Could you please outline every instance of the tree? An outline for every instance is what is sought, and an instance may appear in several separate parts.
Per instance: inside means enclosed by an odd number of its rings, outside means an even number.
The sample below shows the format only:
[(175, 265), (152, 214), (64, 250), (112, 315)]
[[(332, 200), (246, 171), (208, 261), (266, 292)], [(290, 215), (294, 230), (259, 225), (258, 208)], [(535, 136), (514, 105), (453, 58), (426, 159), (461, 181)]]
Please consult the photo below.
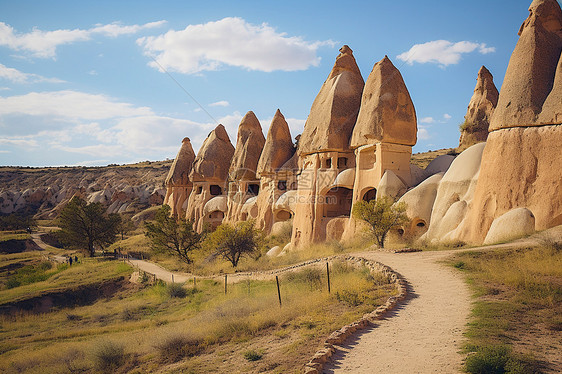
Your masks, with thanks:
[(100, 203), (93, 203), (89, 204), (84, 200), (78, 197), (73, 197), (71, 201), (63, 208), (58, 219), (58, 223), (61, 230), (58, 235), (60, 240), (67, 245), (81, 249), (87, 248), (88, 253), (92, 258), (95, 254), (95, 246), (103, 248), (115, 242), (121, 218), (118, 214), (106, 214), (104, 206)]
[(208, 244), (216, 249), (215, 255), (221, 256), (224, 259), (230, 261), (233, 267), (237, 267), (239, 261), (242, 256), (254, 254), (258, 249), (261, 236), (261, 232), (254, 227), (254, 222), (251, 220), (238, 223), (234, 226), (226, 224), (219, 225), (216, 230), (208, 236)]
[(392, 199), (386, 196), (381, 198), (367, 202), (365, 201), (360, 201), (354, 204), (352, 211), (353, 216), (368, 223), (372, 233), (380, 247), (384, 249), (384, 243), (387, 235), (391, 228), (405, 223), (408, 219), (406, 212), (406, 204), (403, 202), (394, 204)]
[(130, 216), (121, 215), (121, 219), (117, 229), (118, 229), (118, 233), (121, 237), (121, 240), (124, 240), (125, 235), (136, 228)]
[(183, 218), (178, 218), (171, 216), (171, 208), (167, 205), (163, 205), (156, 214), (153, 222), (149, 221), (145, 222), (145, 236), (151, 240), (151, 248), (157, 251), (170, 252), (178, 256), (184, 262), (188, 264), (193, 262), (191, 256), (192, 252), (200, 248), (202, 236), (193, 229), (193, 225), (191, 221), (187, 221)]

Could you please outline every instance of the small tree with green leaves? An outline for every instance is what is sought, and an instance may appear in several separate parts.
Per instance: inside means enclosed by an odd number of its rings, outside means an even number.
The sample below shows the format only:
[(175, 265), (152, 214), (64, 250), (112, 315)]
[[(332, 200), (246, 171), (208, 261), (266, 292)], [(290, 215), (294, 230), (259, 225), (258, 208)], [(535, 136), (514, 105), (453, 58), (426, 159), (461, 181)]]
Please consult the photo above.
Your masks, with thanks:
[(254, 227), (254, 221), (250, 221), (238, 222), (235, 226), (227, 224), (223, 224), (217, 227), (215, 231), (209, 235), (206, 245), (216, 249), (215, 254), (230, 262), (235, 269), (242, 256), (255, 254), (258, 250), (260, 241), (262, 236), (260, 231)]
[(391, 228), (405, 223), (408, 219), (406, 212), (406, 204), (403, 202), (394, 204), (392, 199), (386, 196), (381, 198), (367, 202), (365, 201), (360, 201), (354, 204), (352, 211), (353, 216), (358, 219), (365, 221), (370, 227), (370, 229), (378, 244), (382, 248), (384, 248), (384, 243), (387, 235)]
[(63, 208), (58, 218), (58, 224), (61, 229), (57, 234), (60, 241), (69, 246), (80, 249), (86, 249), (89, 255), (93, 258), (96, 246), (103, 248), (115, 242), (121, 218), (118, 214), (106, 214), (106, 208), (100, 203), (93, 203), (89, 204), (81, 198), (77, 197), (73, 197), (69, 203)]
[(202, 236), (193, 229), (193, 225), (191, 221), (187, 221), (181, 217), (178, 218), (171, 216), (171, 208), (167, 205), (163, 205), (156, 214), (154, 221), (149, 221), (145, 222), (145, 236), (149, 238), (151, 242), (151, 248), (156, 251), (167, 252), (177, 255), (181, 261), (187, 264), (193, 263), (192, 257), (192, 253), (200, 248)]

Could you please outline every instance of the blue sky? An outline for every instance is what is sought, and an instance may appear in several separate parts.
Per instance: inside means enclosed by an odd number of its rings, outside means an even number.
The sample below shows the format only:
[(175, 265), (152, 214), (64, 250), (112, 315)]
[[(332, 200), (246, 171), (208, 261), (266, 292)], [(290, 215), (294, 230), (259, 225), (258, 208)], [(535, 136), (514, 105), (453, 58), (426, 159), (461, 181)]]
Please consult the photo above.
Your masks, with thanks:
[[(190, 137), (196, 151), (216, 122), (224, 123), (234, 143), (237, 126), (246, 111), (254, 110), (265, 131), (278, 107), (288, 120), (293, 136), (301, 132), (313, 101), (330, 70), (341, 46), (347, 43), (352, 49), (365, 80), (375, 63), (387, 55), (400, 70), (416, 107), (419, 131), (415, 152), (457, 146), (459, 137), (458, 124), (462, 122), (481, 64), (489, 68), (499, 89), (522, 22), (527, 17), (530, 0), (446, 1), (255, 1), (53, 1), (0, 0), (0, 165), (44, 166), (67, 165), (102, 165), (174, 158), (184, 136)], [(179, 87), (173, 79), (189, 92), (203, 109)]]

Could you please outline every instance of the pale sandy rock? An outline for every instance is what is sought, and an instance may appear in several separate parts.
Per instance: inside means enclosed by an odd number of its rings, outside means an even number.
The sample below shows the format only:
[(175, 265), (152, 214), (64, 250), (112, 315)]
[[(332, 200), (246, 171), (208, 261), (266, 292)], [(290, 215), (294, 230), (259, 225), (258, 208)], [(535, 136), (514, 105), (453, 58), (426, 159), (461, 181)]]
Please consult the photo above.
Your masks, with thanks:
[(208, 136), (202, 145), (194, 161), (189, 177), (191, 181), (208, 181), (212, 180), (221, 181), (226, 181), (232, 157), (234, 153), (234, 147), (231, 143), (227, 133), (223, 125), (218, 125)]
[(437, 173), (443, 173), (447, 172), (452, 163), (455, 159), (455, 156), (449, 155), (442, 155), (437, 157), (428, 164), (424, 171), (426, 178)]
[(279, 170), (293, 155), (295, 151), (288, 124), (279, 109), (277, 109), (269, 128), (266, 141), (258, 163), (257, 169), (258, 175), (273, 173)]
[(309, 115), (305, 124), (303, 133), (299, 141), (298, 150), (299, 156), (317, 152), (335, 150), (346, 150), (349, 146), (349, 140), (358, 115), (364, 83), (362, 76), (354, 58), (352, 50), (347, 46), (343, 46), (332, 70), (313, 103)]
[(290, 233), (292, 229), (292, 223), (291, 219), (286, 221), (276, 222), (272, 225), (271, 234), (277, 236), (282, 235), (287, 233), (287, 230)]
[(448, 241), (462, 240), (459, 235), (447, 235), (452, 231), (457, 230), (460, 225), (462, 228), (466, 220), (466, 214), (468, 206), (472, 203), (476, 186), (479, 176), (480, 167), (482, 156), (486, 143), (480, 143), (470, 147), (459, 155), (452, 163), (449, 168), (440, 181), (432, 210), (428, 231), (420, 239), (435, 242), (443, 241), (446, 234)]
[[(510, 60), (500, 93), (497, 107), (492, 117), (489, 131), (516, 126), (528, 126), (539, 125), (538, 117), (542, 110), (543, 105), (553, 86), (556, 70), (562, 51), (562, 13), (560, 6), (556, 0), (534, 0), (529, 9), (529, 15), (522, 25), (519, 32), (519, 39)], [(548, 119), (548, 114), (544, 115)]]
[(520, 127), (491, 132), (484, 152), (480, 175), (472, 207), (467, 218), (468, 223), (462, 235), (470, 242), (482, 243), (494, 219), (515, 208), (524, 207), (532, 211), (535, 217), (536, 229), (542, 230), (562, 224), (562, 192), (561, 183), (562, 157), (560, 157), (560, 146), (562, 142), (562, 126)]
[(298, 194), (297, 190), (290, 190), (292, 191), (288, 191), (279, 197), (274, 206), (275, 211), (276, 210), (287, 210), (293, 212), (295, 211), (296, 206), (298, 199)]
[(459, 149), (463, 150), (476, 143), (486, 141), (491, 117), (497, 105), (499, 93), (493, 81), (493, 76), (485, 66), (482, 66), (478, 72), (477, 83), (472, 97), (468, 106), (467, 112), (465, 116), (465, 121), (461, 130), (461, 134), (459, 142)]
[(437, 173), (428, 178), (414, 188), (405, 193), (398, 201), (406, 203), (406, 212), (410, 222), (404, 227), (404, 236), (407, 238), (418, 238), (427, 231), (431, 220), (431, 215), (437, 193), (437, 190), (444, 173)]
[(336, 178), (332, 185), (332, 187), (343, 187), (351, 189), (353, 189), (355, 177), (356, 172), (354, 168), (349, 168), (351, 169), (346, 169), (339, 173)]
[(360, 109), (351, 139), (350, 146), (356, 148), (363, 145), (384, 142), (414, 146), (417, 140), (417, 122), (415, 109), (408, 91), (399, 71), (386, 56), (375, 64), (367, 80), (362, 96)]
[(425, 171), (421, 168), (416, 165), (412, 164), (410, 166), (410, 175), (411, 177), (410, 182), (410, 186), (416, 186), (421, 183), (421, 182), (427, 178)]
[(395, 200), (401, 196), (406, 192), (407, 188), (403, 181), (391, 170), (387, 170), (383, 175), (378, 185), (377, 190), (377, 198), (386, 196), (391, 198), (391, 199)]
[(229, 180), (239, 180), (241, 179), (252, 180), (256, 179), (256, 172), (261, 153), (264, 147), (265, 140), (260, 122), (252, 111), (248, 111), (243, 118), (238, 128), (237, 142), (230, 166)]
[(340, 241), (350, 218), (339, 217), (330, 219), (326, 225), (326, 242), (336, 241)]
[(530, 235), (535, 232), (535, 218), (532, 212), (526, 208), (516, 208), (505, 213), (493, 221), (484, 241), (484, 244), (491, 244), (508, 241), (517, 238)]
[(280, 246), (274, 246), (266, 252), (266, 256), (269, 257), (275, 257), (279, 255), (281, 253), (282, 249)]
[(203, 212), (204, 215), (208, 214), (214, 211), (226, 212), (227, 208), (227, 197), (225, 196), (216, 196), (211, 199), (204, 205)]

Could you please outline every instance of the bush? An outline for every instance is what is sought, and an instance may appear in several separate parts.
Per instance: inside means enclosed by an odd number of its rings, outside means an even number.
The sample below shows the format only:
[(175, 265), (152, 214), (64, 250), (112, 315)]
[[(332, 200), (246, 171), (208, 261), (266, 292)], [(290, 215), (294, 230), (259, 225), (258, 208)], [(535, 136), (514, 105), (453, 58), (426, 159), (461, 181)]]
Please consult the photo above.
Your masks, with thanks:
[(256, 361), (260, 360), (263, 356), (263, 355), (259, 353), (254, 350), (249, 350), (245, 352), (244, 353), (244, 358), (248, 361)]
[(181, 284), (177, 283), (172, 283), (167, 286), (167, 292), (170, 297), (183, 298), (187, 297), (187, 291)]
[(355, 307), (360, 305), (364, 303), (364, 298), (360, 296), (357, 292), (353, 291), (350, 291), (344, 290), (341, 292), (336, 292), (336, 298), (337, 300), (346, 304), (352, 307)]
[(180, 335), (174, 335), (165, 338), (154, 347), (159, 351), (160, 361), (167, 363), (173, 363), (179, 361), (185, 357), (193, 357), (200, 353), (204, 348), (202, 340), (195, 339)]
[(124, 348), (123, 345), (110, 341), (102, 341), (94, 348), (93, 352), (95, 368), (102, 371), (106, 372), (117, 369), (124, 364), (125, 360)]
[(509, 347), (502, 345), (494, 346), (484, 347), (474, 354), (468, 357), (465, 364), (466, 371), (469, 373), (478, 374), (518, 374), (535, 373), (536, 369), (532, 359), (524, 357), (518, 357), (513, 355)]

